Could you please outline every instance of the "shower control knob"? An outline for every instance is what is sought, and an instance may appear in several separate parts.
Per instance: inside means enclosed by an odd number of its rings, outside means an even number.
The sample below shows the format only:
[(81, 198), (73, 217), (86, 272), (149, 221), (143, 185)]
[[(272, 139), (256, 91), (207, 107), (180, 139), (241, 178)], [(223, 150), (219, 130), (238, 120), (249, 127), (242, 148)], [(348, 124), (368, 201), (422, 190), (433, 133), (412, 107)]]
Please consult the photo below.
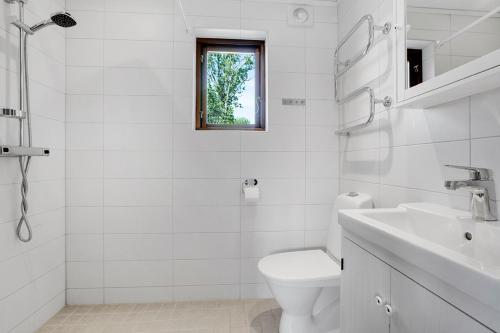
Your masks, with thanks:
[(394, 311), (392, 307), (390, 306), (392, 305), (386, 304), (384, 308), (385, 312), (388, 317), (391, 317), (393, 315)]
[(384, 301), (380, 296), (376, 296), (375, 299), (376, 304), (377, 306), (381, 306), (384, 305)]

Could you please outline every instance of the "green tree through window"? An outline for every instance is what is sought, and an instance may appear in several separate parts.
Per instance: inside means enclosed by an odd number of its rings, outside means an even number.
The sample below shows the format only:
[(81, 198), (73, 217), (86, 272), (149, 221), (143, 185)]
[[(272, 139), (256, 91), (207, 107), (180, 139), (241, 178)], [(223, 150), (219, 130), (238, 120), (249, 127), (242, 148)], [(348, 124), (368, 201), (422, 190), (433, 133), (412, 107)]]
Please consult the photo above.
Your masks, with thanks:
[(255, 55), (247, 53), (208, 52), (207, 75), (207, 121), (209, 124), (226, 125), (248, 125), (252, 121), (244, 117), (235, 117), (235, 111), (242, 106), (240, 99), (245, 92), (247, 83), (255, 73)]

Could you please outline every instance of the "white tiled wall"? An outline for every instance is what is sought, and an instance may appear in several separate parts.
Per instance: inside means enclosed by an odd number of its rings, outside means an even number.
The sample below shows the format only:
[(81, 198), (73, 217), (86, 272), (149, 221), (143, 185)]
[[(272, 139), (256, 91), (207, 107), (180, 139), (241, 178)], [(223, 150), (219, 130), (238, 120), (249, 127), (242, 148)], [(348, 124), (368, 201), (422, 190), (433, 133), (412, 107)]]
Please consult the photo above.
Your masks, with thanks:
[[(333, 98), (332, 57), (337, 35), (336, 8), (323, 1), (316, 2), (314, 27), (292, 27), (287, 25), (287, 1), (212, 0), (183, 0), (190, 24), (194, 27), (268, 31), (269, 66), (269, 133), (227, 131), (193, 132), (191, 123), (193, 116), (192, 93), (194, 38), (186, 33), (174, 0), (129, 1), (119, 0), (67, 0), (67, 5), (80, 24), (67, 35), (67, 234), (68, 286), (67, 299), (69, 303), (113, 303), (181, 299), (230, 298), (268, 296), (268, 291), (256, 268), (257, 259), (275, 251), (324, 245), (332, 204), (338, 189), (338, 143), (333, 131), (336, 126), (337, 116)], [(241, 183), (246, 178), (259, 178), (262, 196), (258, 205), (245, 203), (241, 198)], [(280, 104), (283, 97), (307, 98), (307, 107), (285, 107)]]
[[(459, 100), (429, 109), (394, 109), (388, 110), (378, 109), (376, 121), (366, 130), (353, 134), (348, 138), (342, 138), (340, 144), (340, 191), (360, 191), (372, 194), (378, 207), (392, 207), (405, 202), (425, 201), (449, 205), (461, 209), (469, 209), (468, 193), (462, 191), (452, 192), (446, 190), (443, 185), (445, 179), (458, 179), (468, 177), (464, 172), (445, 169), (444, 164), (469, 165), (493, 169), (493, 176), (498, 179), (499, 171), (500, 152), (498, 148), (500, 132), (499, 109), (500, 89)], [(393, 78), (394, 64), (391, 47), (393, 37), (389, 36), (380, 40), (369, 56), (359, 66), (364, 69), (373, 67), (375, 71), (370, 71), (353, 68), (352, 73), (347, 74), (344, 84), (367, 82), (375, 89), (377, 96), (395, 95), (395, 88)], [(342, 36), (363, 14), (372, 13), (377, 23), (392, 19), (392, 0), (362, 0), (350, 1), (342, 0), (339, 4), (339, 35)], [(367, 109), (360, 106), (348, 105), (341, 113), (345, 119), (355, 119), (363, 116), (358, 111)], [(348, 118), (350, 113), (354, 117)]]
[[(30, 62), (33, 139), (34, 146), (51, 147), (51, 154), (49, 158), (33, 158), (29, 173), (29, 214), (33, 230), (33, 241), (25, 245), (17, 240), (15, 230), (20, 214), (20, 172), (17, 158), (0, 158), (0, 332), (33, 332), (65, 304), (65, 166), (65, 44), (64, 30), (56, 28), (47, 28), (30, 37)], [(17, 7), (0, 0), (0, 107), (18, 108), (18, 30), (9, 25), (10, 17), (17, 15)], [(63, 10), (65, 5), (64, 0), (40, 0), (27, 2), (26, 11), (26, 22), (32, 24), (48, 17), (51, 13)], [(0, 122), (0, 145), (18, 145), (18, 121), (2, 118)]]

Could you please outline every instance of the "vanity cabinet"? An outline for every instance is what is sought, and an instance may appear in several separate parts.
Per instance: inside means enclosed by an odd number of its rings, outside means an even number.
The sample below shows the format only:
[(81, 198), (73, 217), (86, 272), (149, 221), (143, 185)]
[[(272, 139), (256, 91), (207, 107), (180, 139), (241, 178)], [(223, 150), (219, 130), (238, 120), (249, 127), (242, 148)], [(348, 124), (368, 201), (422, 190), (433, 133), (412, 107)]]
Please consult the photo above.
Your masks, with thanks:
[(341, 285), (341, 332), (346, 333), (476, 333), (489, 333), (493, 332), (478, 322), (406, 276), (346, 238), (344, 238), (342, 246), (343, 266)]

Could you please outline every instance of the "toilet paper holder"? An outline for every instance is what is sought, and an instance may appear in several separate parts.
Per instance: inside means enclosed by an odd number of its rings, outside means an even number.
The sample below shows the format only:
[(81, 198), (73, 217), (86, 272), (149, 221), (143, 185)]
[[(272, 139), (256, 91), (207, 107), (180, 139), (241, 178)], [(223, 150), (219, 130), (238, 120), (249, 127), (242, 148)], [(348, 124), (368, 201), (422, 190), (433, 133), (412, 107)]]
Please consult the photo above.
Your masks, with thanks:
[(258, 185), (258, 180), (256, 179), (246, 179), (243, 183), (243, 184), (245, 187), (256, 186)]

